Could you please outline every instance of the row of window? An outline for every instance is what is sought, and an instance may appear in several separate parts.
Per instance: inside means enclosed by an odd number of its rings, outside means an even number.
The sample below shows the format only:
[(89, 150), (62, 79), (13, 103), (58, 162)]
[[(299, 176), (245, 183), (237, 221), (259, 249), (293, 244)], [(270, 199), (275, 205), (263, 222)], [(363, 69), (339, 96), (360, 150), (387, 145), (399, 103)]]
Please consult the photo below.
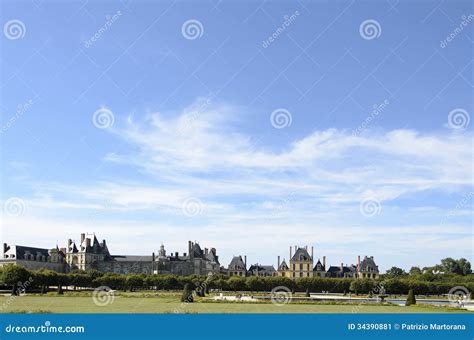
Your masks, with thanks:
[[(312, 270), (311, 265), (312, 264), (306, 264), (306, 269), (307, 271), (311, 271)], [(299, 265), (299, 270), (304, 270), (304, 265), (305, 264), (301, 263)], [(296, 268), (296, 264), (291, 265), (293, 266), (293, 269), (295, 272)]]
[[(49, 257), (47, 257), (43, 255), (36, 255), (36, 256), (32, 254), (25, 254), (24, 257), (25, 260), (28, 260), (46, 262), (48, 258)], [(6, 254), (5, 253), (4, 258), (9, 258), (13, 259), (16, 257), (15, 254), (9, 254), (11, 255)]]

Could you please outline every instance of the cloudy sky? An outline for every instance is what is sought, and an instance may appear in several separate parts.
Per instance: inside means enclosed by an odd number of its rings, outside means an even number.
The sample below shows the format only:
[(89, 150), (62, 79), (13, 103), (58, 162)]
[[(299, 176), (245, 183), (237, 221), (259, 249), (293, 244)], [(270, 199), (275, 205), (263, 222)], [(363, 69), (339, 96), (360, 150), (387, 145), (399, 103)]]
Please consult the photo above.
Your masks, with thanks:
[(95, 233), (99, 239), (106, 238), (112, 254), (151, 254), (163, 242), (168, 251), (187, 252), (187, 239), (217, 249), (225, 266), (233, 255), (247, 255), (250, 263), (276, 264), (277, 255), (288, 258), (289, 245), (314, 246), (316, 259), (326, 254), (329, 264), (355, 263), (358, 255), (373, 255), (383, 271), (391, 266), (432, 265), (447, 256), (472, 258), (473, 146), (473, 10), (470, 1), (337, 1), (222, 1), (148, 2), (144, 1), (96, 2), (5, 1), (1, 9), (1, 164), (2, 242), (43, 247), (64, 246), (67, 238), (78, 239), (81, 232)]

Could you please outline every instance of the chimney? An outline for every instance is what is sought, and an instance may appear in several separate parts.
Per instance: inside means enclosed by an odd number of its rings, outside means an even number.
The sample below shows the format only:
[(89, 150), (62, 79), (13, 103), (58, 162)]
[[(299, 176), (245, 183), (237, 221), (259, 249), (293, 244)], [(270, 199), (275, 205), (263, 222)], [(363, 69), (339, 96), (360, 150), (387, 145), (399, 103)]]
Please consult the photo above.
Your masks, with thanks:
[(314, 248), (312, 245), (311, 250), (311, 257), (314, 261)]
[(192, 251), (192, 242), (190, 241), (188, 241), (188, 251), (190, 255)]
[(248, 256), (244, 255), (244, 260), (245, 270), (247, 267), (247, 257)]
[(326, 270), (326, 256), (323, 256), (323, 265)]
[(153, 251), (152, 256), (152, 261), (155, 261), (155, 254)]
[(341, 262), (340, 266), (341, 274), (343, 271), (343, 267), (344, 267), (342, 262)]
[(3, 253), (6, 253), (10, 248), (7, 243), (3, 243)]
[(81, 233), (81, 244), (82, 244), (85, 238), (85, 233)]
[(360, 254), (358, 257), (357, 271), (360, 272)]
[(103, 247), (107, 246), (106, 245), (106, 241), (104, 238), (102, 243)]
[(295, 244), (295, 254), (297, 251), (297, 246)]
[(280, 265), (280, 256), (278, 256), (278, 264), (277, 271), (279, 269)]
[(205, 254), (207, 257), (208, 253), (208, 248), (203, 249), (205, 250)]
[[(88, 238), (86, 240), (86, 247), (90, 247), (91, 245), (91, 240), (92, 239)], [(82, 235), (81, 236), (82, 238)]]
[(175, 257), (178, 258), (179, 257), (179, 253), (177, 252), (175, 252)]
[(291, 262), (292, 254), (292, 248), (290, 245), (290, 253), (289, 256), (290, 254), (289, 258)]
[(183, 253), (183, 256), (186, 257), (187, 255), (187, 253)]

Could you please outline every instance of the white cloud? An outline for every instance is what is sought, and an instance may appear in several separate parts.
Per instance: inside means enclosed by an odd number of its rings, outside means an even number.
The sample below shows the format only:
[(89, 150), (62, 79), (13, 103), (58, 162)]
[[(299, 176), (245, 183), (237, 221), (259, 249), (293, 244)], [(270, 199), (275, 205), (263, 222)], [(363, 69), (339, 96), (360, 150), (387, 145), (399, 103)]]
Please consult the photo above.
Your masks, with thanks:
[[(83, 185), (64, 183), (34, 183), (34, 195), (25, 198), (28, 203), (27, 216), (7, 220), (6, 238), (34, 243), (39, 233), (44, 243), (52, 235), (60, 233), (66, 238), (84, 231), (96, 231), (112, 242), (117, 252), (146, 253), (158, 249), (157, 237), (176, 250), (184, 251), (183, 246), (187, 239), (198, 240), (220, 248), (224, 257), (246, 252), (274, 262), (273, 257), (286, 251), (288, 245), (302, 243), (317, 244), (325, 254), (337, 255), (348, 262), (359, 253), (379, 256), (387, 266), (395, 265), (393, 255), (402, 251), (413, 256), (435, 252), (440, 258), (460, 253), (467, 257), (471, 254), (469, 237), (471, 212), (448, 215), (457, 205), (448, 195), (472, 190), (472, 133), (424, 134), (409, 130), (396, 130), (383, 133), (367, 131), (357, 137), (344, 130), (331, 129), (314, 132), (278, 149), (265, 146), (277, 144), (238, 131), (241, 123), (234, 109), (229, 107), (212, 108), (198, 103), (178, 115), (151, 113), (144, 121), (128, 118), (122, 122), (116, 119), (111, 138), (120, 138), (130, 144), (136, 152), (124, 154), (117, 152), (106, 155), (107, 161), (134, 167), (143, 178), (91, 182)], [(359, 202), (366, 197), (376, 198), (382, 205), (382, 212), (372, 220), (361, 216)], [(203, 204), (202, 215), (191, 218), (182, 214), (182, 204), (188, 197), (197, 197)], [(420, 202), (417, 195), (428, 192), (443, 200), (439, 202)], [(10, 230), (26, 230), (21, 237)], [(130, 229), (137, 240), (130, 244)], [(279, 131), (272, 131), (271, 138), (278, 138)], [(406, 198), (409, 202), (399, 203)]]

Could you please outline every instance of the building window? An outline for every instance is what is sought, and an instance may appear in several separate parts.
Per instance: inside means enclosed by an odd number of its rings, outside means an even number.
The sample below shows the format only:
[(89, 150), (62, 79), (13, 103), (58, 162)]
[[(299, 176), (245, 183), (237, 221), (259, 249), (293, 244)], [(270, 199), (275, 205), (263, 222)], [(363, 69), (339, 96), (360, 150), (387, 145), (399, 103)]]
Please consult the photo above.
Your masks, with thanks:
[(301, 262), (299, 265), (299, 269), (302, 270), (303, 270), (303, 265)]

